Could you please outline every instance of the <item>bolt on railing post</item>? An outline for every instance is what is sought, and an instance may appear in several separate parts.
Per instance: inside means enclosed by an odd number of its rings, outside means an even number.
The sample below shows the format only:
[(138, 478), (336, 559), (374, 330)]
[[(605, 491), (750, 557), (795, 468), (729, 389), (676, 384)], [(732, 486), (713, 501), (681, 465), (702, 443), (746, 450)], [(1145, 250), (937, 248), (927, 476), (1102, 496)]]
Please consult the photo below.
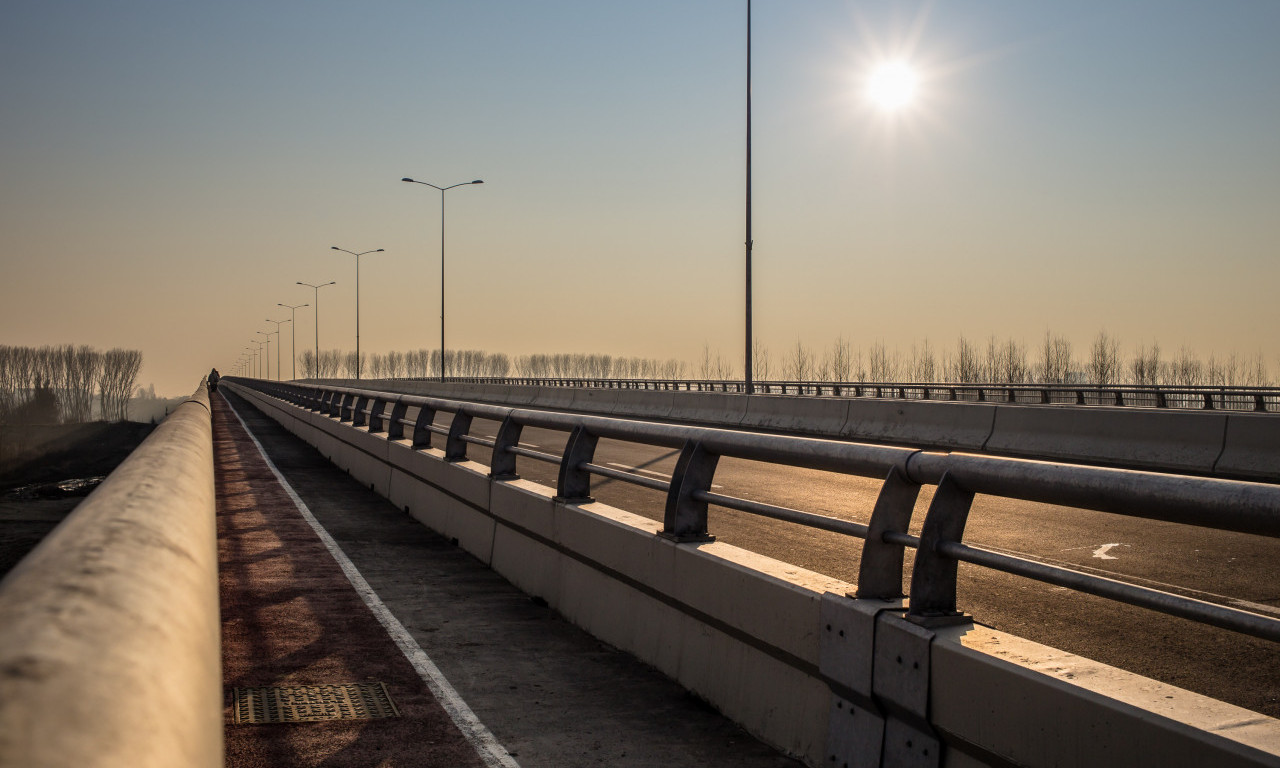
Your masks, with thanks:
[(570, 433), (559, 468), (556, 500), (565, 503), (582, 504), (594, 501), (590, 494), (591, 481), (589, 472), (580, 468), (583, 463), (588, 463), (592, 461), (598, 438), (583, 427), (577, 425)]
[(469, 433), (473, 417), (460, 407), (455, 413), (451, 421), (446, 443), (444, 460), (448, 462), (457, 462), (466, 460), (468, 443), (461, 438)]
[(974, 496), (973, 492), (963, 488), (947, 471), (939, 481), (924, 522), (912, 574), (908, 617), (922, 624), (953, 621), (964, 616), (957, 610), (956, 599), (958, 561), (937, 551), (942, 542), (961, 542)]
[(698, 492), (707, 492), (711, 487), (719, 456), (707, 451), (700, 442), (686, 440), (674, 470), (668, 493), (664, 515), (664, 527), (659, 536), (681, 543), (714, 541), (714, 537), (708, 533), (708, 504), (697, 497)]
[(415, 420), (414, 429), (412, 435), (412, 449), (427, 449), (431, 447), (432, 441), (432, 433), (430, 428), (433, 424), (436, 412), (432, 406), (422, 405)]
[(856, 598), (895, 599), (903, 596), (903, 569), (905, 546), (884, 542), (882, 536), (888, 532), (906, 533), (908, 529), (921, 486), (908, 480), (898, 467), (892, 467), (887, 474), (873, 509), (862, 551), (859, 568)]
[(522, 425), (516, 421), (508, 414), (501, 424), (495, 438), (490, 465), (490, 478), (497, 480), (511, 480), (520, 479), (517, 470), (517, 455), (510, 450), (517, 446), (521, 437)]

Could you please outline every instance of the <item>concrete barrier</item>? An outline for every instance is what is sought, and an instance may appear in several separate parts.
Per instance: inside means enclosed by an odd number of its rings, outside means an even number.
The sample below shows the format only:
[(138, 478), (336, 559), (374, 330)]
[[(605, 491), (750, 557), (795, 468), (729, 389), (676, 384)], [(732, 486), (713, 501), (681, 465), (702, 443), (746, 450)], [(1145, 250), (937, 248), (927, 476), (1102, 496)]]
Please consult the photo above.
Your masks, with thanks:
[[(903, 601), (851, 600), (852, 585), (719, 542), (678, 544), (657, 534), (662, 524), (600, 503), (570, 504), (555, 498), (553, 490), (525, 480), (493, 480), (474, 462), (446, 463), (440, 450), (414, 451), (402, 442), (390, 445), (390, 499), (430, 527), (452, 538), (518, 587), (538, 597), (582, 628), (662, 670), (758, 737), (814, 766), (845, 765), (998, 766), (1280, 766), (1280, 721), (973, 624), (932, 629), (903, 618)], [(324, 441), (356, 433), (356, 428), (319, 417), (329, 424), (294, 421), (304, 439)], [(273, 400), (264, 411), (274, 416), (290, 409)], [(271, 399), (249, 393), (256, 403)]]
[(781, 396), (757, 395), (745, 399), (747, 403), (746, 413), (740, 421), (741, 426), (746, 427), (824, 436), (843, 433), (848, 420), (851, 401), (840, 398), (796, 398)]
[(1045, 406), (999, 406), (997, 410), (992, 434), (985, 447), (990, 452), (1019, 456), (1110, 464), (1129, 468), (1211, 473), (1222, 450), (1227, 418), (1225, 413), (1177, 412), (1099, 407), (1081, 408)]
[(848, 418), (839, 436), (860, 441), (884, 442), (915, 447), (948, 448), (981, 451), (991, 434), (996, 412), (996, 406), (984, 404), (920, 401), (903, 401), (855, 399), (849, 401)]
[[(748, 397), (738, 394), (681, 391), (672, 393), (672, 405), (668, 418), (674, 421), (692, 422), (717, 426), (738, 426), (747, 413)], [(616, 411), (614, 415), (624, 415)]]
[(88, 498), (0, 583), (0, 766), (29, 768), (75, 766), (223, 766), (223, 717), (212, 438), (208, 396), (203, 384), (194, 396), (176, 409)]
[(1223, 450), (1213, 469), (1215, 474), (1227, 477), (1274, 480), (1280, 477), (1280, 418), (1270, 414), (1232, 413), (1227, 416), (1226, 433)]

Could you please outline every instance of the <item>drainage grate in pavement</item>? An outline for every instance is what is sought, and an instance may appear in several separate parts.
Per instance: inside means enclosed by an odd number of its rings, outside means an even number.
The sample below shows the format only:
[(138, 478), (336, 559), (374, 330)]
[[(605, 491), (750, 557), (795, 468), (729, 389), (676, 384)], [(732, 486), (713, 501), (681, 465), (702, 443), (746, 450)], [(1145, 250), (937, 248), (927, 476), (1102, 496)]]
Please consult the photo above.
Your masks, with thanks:
[(332, 720), (372, 719), (400, 716), (383, 682), (364, 683), (276, 687), (234, 688), (232, 705), (235, 724), (289, 722), (307, 722)]

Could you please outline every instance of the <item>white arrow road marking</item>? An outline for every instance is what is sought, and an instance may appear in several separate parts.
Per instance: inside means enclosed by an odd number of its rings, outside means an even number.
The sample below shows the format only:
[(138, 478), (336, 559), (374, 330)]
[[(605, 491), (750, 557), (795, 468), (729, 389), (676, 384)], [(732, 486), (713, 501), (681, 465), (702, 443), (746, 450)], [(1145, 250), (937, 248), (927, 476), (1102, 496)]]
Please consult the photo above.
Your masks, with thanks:
[(1109, 560), (1117, 559), (1117, 558), (1106, 553), (1111, 549), (1122, 545), (1118, 543), (1109, 543), (1101, 546), (1094, 550), (1092, 554), (1094, 558)]

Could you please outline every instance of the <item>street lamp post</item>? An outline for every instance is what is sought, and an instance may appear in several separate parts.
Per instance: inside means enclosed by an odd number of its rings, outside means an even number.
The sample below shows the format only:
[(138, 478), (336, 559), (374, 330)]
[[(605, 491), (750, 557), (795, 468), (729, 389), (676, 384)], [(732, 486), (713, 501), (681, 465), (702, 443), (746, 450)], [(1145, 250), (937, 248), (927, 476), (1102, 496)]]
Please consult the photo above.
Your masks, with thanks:
[[(291, 378), (296, 381), (296, 309), (309, 306), (308, 304), (294, 305), (290, 305), (278, 303), (279, 306), (291, 309), (291, 317), (289, 321), (291, 324)], [(317, 348), (318, 346), (318, 331), (317, 333)]]
[(745, 350), (744, 380), (745, 394), (753, 394), (752, 284), (752, 153), (751, 136), (752, 98), (751, 79), (751, 1), (747, 0), (746, 101), (746, 188), (745, 221)]
[(322, 284), (312, 284), (299, 281), (296, 284), (314, 288), (315, 295), (314, 299), (315, 323), (315, 370), (316, 378), (319, 378), (320, 370), (319, 354), (318, 335), (318, 313), (319, 309), (318, 296), (319, 288), (335, 285), (334, 281)]
[(276, 329), (274, 332), (277, 336), (277, 380), (282, 380), (282, 375), (281, 357), (282, 337), (280, 330), (280, 326), (285, 323), (290, 323), (292, 320), (275, 320), (268, 317), (265, 321), (276, 324)]
[(384, 248), (357, 253), (331, 245), (331, 249), (342, 252), (347, 253), (356, 257), (356, 379), (360, 380), (361, 368), (359, 322), (359, 257), (370, 253), (383, 252)]
[(441, 382), (445, 379), (446, 372), (445, 365), (445, 232), (445, 192), (456, 187), (474, 184), (483, 184), (483, 180), (477, 179), (470, 182), (464, 182), (444, 187), (406, 177), (401, 182), (416, 183), (431, 187), (440, 191), (441, 195), (441, 376)]
[(265, 336), (265, 341), (260, 343), (265, 344), (265, 353), (263, 359), (265, 361), (266, 379), (270, 380), (269, 352), (270, 346), (270, 332), (256, 331), (255, 333)]

